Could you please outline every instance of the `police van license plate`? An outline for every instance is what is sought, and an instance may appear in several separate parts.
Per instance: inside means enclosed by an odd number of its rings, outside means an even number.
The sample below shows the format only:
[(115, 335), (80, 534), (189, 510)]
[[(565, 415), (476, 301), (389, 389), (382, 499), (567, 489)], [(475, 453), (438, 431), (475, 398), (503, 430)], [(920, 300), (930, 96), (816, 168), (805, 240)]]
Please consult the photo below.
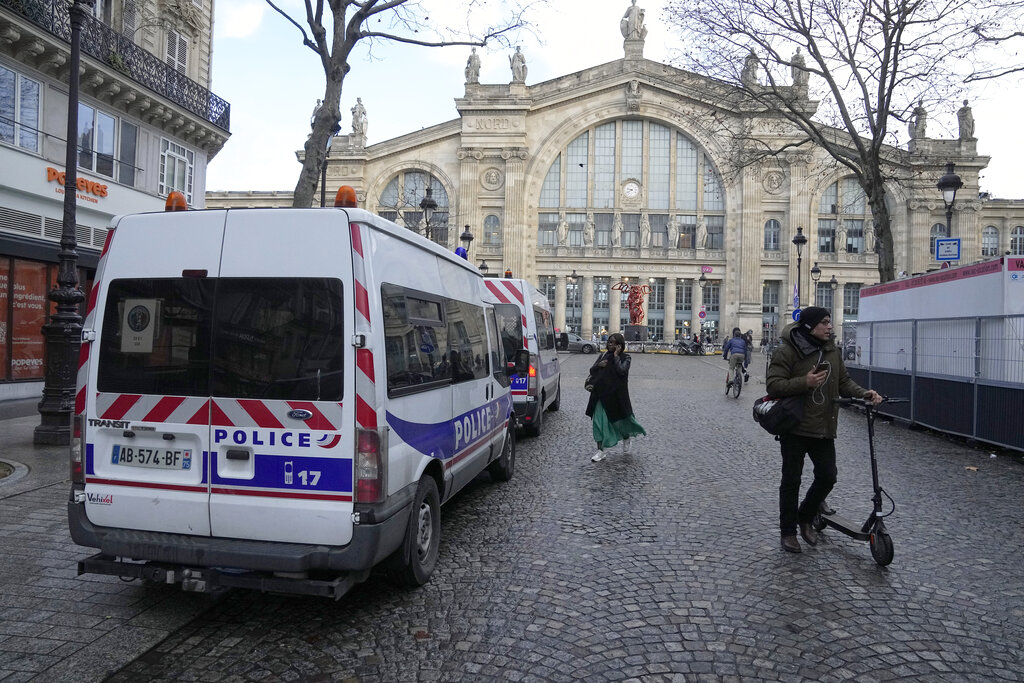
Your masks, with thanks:
[(192, 454), (191, 449), (154, 448), (118, 445), (113, 445), (112, 464), (165, 469), (174, 469), (189, 470), (191, 466)]

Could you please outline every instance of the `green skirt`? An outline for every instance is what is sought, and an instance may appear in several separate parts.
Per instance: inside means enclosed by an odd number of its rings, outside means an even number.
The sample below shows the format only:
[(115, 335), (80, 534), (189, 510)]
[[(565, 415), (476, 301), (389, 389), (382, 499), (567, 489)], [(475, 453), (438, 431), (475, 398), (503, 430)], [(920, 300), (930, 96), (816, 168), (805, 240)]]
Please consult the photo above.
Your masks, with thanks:
[(597, 400), (592, 420), (593, 437), (599, 448), (603, 450), (615, 446), (620, 440), (639, 435), (647, 435), (644, 429), (631, 414), (626, 418), (613, 422), (609, 420), (601, 402)]

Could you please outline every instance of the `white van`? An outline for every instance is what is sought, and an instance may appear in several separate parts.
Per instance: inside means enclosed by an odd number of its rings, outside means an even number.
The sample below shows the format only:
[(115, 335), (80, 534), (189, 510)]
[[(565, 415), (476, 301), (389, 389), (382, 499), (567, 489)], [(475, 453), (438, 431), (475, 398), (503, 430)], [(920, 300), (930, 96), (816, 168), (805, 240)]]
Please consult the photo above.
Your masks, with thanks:
[(523, 279), (511, 278), (486, 278), (485, 285), (499, 302), (496, 306), (507, 361), (511, 361), (516, 350), (527, 349), (530, 354), (530, 366), (527, 373), (514, 375), (512, 379), (512, 393), (515, 411), (521, 427), (534, 436), (541, 434), (545, 410), (558, 411), (560, 404), (560, 368), (555, 340), (554, 321), (547, 298), (543, 293)]
[[(360, 209), (234, 209), (145, 214), (116, 218), (100, 261), (85, 327), (77, 396), (69, 523), (73, 541), (100, 551), (79, 564), (79, 571), (142, 578), (202, 591), (228, 586), (339, 597), (383, 560), (403, 585), (426, 583), (438, 558), (441, 505), (486, 468), (497, 481), (512, 477), (515, 458), (515, 418), (493, 302), (476, 267), (424, 238)], [(516, 358), (521, 372), (528, 362), (525, 351)]]

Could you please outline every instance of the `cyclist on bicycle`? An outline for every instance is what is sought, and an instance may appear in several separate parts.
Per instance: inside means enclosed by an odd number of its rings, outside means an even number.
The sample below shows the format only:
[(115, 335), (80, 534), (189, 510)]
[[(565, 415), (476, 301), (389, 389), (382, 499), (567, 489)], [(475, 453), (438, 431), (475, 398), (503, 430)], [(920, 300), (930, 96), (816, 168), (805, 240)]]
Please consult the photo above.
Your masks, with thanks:
[(740, 329), (737, 327), (732, 330), (732, 338), (725, 342), (723, 346), (723, 359), (729, 360), (729, 370), (727, 376), (727, 386), (731, 386), (732, 382), (732, 377), (737, 366), (742, 363), (743, 367), (744, 381), (749, 381), (749, 375), (746, 371), (750, 361), (751, 349)]

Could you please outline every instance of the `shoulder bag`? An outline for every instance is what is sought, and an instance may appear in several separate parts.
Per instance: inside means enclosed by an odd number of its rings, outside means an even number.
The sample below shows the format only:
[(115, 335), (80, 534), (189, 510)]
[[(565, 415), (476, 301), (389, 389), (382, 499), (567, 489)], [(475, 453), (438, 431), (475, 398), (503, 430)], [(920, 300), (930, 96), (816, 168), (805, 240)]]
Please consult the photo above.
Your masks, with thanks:
[(764, 429), (769, 433), (777, 436), (787, 434), (797, 427), (803, 419), (803, 411), (804, 395), (799, 395), (779, 398), (768, 396), (761, 397), (754, 402), (753, 409), (753, 419)]

